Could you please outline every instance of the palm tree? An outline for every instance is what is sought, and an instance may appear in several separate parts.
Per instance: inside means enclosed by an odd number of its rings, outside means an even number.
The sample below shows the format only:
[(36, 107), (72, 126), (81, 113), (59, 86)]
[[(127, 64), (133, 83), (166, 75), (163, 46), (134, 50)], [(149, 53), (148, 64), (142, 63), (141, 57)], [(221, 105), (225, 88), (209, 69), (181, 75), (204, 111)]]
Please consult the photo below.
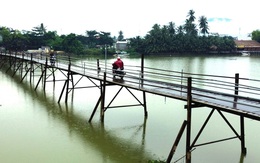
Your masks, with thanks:
[(207, 19), (205, 16), (201, 16), (199, 19), (199, 23), (200, 33), (202, 33), (204, 36), (209, 33), (208, 31), (209, 29)]
[(117, 39), (118, 41), (122, 41), (124, 38), (123, 33), (120, 29), (119, 34), (119, 35)]
[(35, 27), (31, 30), (35, 33), (36, 36), (44, 36), (42, 35), (46, 34), (47, 29), (46, 28), (43, 24), (42, 22), (40, 25), (40, 26)]
[(171, 22), (169, 22), (168, 29), (171, 36), (175, 35), (175, 23)]
[(186, 21), (184, 25), (184, 29), (187, 35), (195, 35), (193, 36), (197, 35), (197, 31), (196, 26), (195, 24), (189, 21), (189, 19), (186, 19)]
[(161, 47), (163, 38), (162, 31), (162, 30), (159, 24), (154, 24), (152, 28), (153, 29), (149, 31), (145, 38), (146, 40), (147, 48), (147, 50), (148, 48), (147, 53), (156, 53), (160, 52)]
[(191, 35), (197, 35), (197, 31), (196, 26), (194, 23), (194, 22), (196, 18), (194, 15), (196, 13), (192, 10), (189, 10), (187, 17), (188, 17), (185, 22), (184, 28), (186, 32), (186, 34)]
[(189, 11), (187, 17), (188, 17), (188, 21), (191, 23), (193, 23), (195, 21), (196, 17), (194, 16), (195, 12), (196, 11), (190, 10)]
[(177, 33), (182, 35), (183, 33), (184, 35), (184, 28), (181, 24), (179, 27), (178, 25), (177, 32)]

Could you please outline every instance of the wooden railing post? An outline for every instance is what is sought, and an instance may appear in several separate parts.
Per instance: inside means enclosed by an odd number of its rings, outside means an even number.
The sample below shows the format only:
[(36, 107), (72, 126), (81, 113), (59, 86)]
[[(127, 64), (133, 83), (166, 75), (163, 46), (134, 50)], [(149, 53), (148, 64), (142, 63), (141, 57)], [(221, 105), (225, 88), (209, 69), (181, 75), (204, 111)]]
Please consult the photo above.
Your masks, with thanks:
[(238, 95), (239, 89), (239, 73), (236, 73), (235, 76), (235, 95)]
[(97, 72), (99, 73), (101, 69), (100, 67), (99, 60), (98, 58), (97, 61)]

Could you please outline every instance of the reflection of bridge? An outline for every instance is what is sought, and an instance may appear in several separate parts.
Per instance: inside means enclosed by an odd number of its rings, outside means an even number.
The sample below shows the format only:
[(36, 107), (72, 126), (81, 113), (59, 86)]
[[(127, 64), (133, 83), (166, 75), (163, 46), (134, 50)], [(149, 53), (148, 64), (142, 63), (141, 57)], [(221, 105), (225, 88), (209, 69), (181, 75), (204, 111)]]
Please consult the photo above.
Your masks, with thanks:
[[(143, 66), (143, 59), (141, 66), (135, 66), (125, 65), (126, 75), (123, 80), (113, 78), (110, 67), (106, 69), (106, 65), (101, 62), (82, 62), (74, 58), (58, 56), (55, 65), (51, 65), (48, 60), (48, 56), (38, 55), (39, 56), (29, 55), (1, 54), (1, 60), (0, 67), (7, 66), (7, 71), (12, 70), (13, 74), (20, 75), (22, 82), (28, 75), (31, 82), (34, 77), (34, 72), (39, 69), (41, 74), (35, 87), (36, 90), (42, 80), (44, 91), (47, 82), (65, 81), (58, 101), (60, 102), (64, 94), (66, 104), (68, 100), (68, 94), (75, 89), (96, 87), (100, 89), (100, 95), (90, 117), (89, 121), (91, 121), (96, 112), (98, 106), (101, 106), (101, 121), (104, 120), (105, 111), (110, 108), (121, 107), (142, 106), (144, 109), (144, 115), (147, 116), (146, 99), (146, 93), (150, 93), (175, 99), (186, 101), (187, 117), (182, 126), (167, 160), (169, 162), (176, 149), (179, 139), (186, 128), (186, 162), (190, 162), (191, 158), (191, 152), (195, 147), (212, 143), (238, 138), (241, 142), (241, 147), (242, 153), (246, 154), (244, 131), (244, 118), (248, 118), (260, 121), (260, 90), (258, 87), (260, 80), (244, 78), (240, 78), (238, 73), (233, 77), (186, 73), (152, 68), (147, 68)], [(206, 126), (214, 111), (218, 112), (233, 131), (235, 136), (230, 138), (209, 142), (202, 144), (196, 144), (196, 142)], [(194, 140), (191, 143), (191, 121), (192, 109), (199, 107), (209, 107), (211, 111)], [(112, 106), (114, 100), (124, 87), (136, 99), (137, 104), (118, 106)], [(240, 134), (236, 131), (223, 114), (223, 112), (231, 113), (240, 117)], [(121, 87), (109, 103), (106, 103), (106, 87), (116, 85)], [(79, 86), (83, 78), (88, 79), (94, 85), (88, 86)], [(141, 91), (143, 96), (141, 100), (136, 97), (132, 90), (136, 90)], [(56, 79), (58, 71), (64, 75), (64, 79)]]
[[(75, 114), (73, 106), (64, 105), (60, 104), (55, 105), (55, 99), (47, 96), (43, 91), (38, 91), (37, 96), (38, 102), (45, 108), (48, 115), (58, 121), (64, 122), (63, 123), (71, 137), (79, 136), (82, 140), (81, 142), (86, 143), (86, 147), (90, 145), (90, 143), (92, 148), (96, 149), (104, 160), (104, 162), (110, 162), (107, 160), (112, 160), (115, 162), (145, 162), (153, 157), (145, 150), (145, 138), (146, 122), (147, 118), (144, 118), (143, 123), (140, 120), (136, 125), (127, 127), (131, 127), (130, 133), (131, 132), (138, 135), (137, 140), (140, 140), (140, 144), (136, 143), (134, 144), (127, 139), (123, 139), (116, 135), (113, 129), (106, 130), (104, 123), (89, 123), (89, 125), (86, 125), (86, 119), (79, 115)], [(33, 88), (28, 84), (22, 85), (24, 90), (30, 93)], [(130, 156), (140, 156), (138, 157), (128, 157)], [(47, 107), (52, 105), (52, 108)]]

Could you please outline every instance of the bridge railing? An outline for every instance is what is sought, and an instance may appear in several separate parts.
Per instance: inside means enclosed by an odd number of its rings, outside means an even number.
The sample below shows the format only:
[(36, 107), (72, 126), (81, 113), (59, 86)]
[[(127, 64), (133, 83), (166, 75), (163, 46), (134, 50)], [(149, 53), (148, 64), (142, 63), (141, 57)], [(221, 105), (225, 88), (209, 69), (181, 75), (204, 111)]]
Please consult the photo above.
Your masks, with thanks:
[[(236, 97), (242, 96), (257, 100), (258, 102), (260, 99), (260, 90), (259, 86), (260, 84), (260, 80), (247, 78), (240, 77), (239, 74), (234, 74), (234, 77), (217, 75), (200, 74), (181, 72), (156, 69), (156, 74), (160, 74), (160, 78), (162, 76), (167, 76), (167, 80), (169, 81), (173, 81), (181, 83), (186, 85), (187, 84), (187, 80), (185, 80), (189, 77), (192, 77), (192, 87), (198, 89), (203, 89), (203, 91), (207, 90), (210, 92), (218, 92), (221, 94), (225, 94)], [(149, 71), (144, 71), (147, 72)]]
[[(129, 65), (125, 65), (125, 70), (126, 74), (123, 80), (129, 83), (137, 84), (141, 87), (142, 82), (148, 86), (152, 88), (165, 89), (171, 89), (175, 91), (179, 91), (181, 93), (185, 93), (188, 79), (190, 76), (192, 79), (192, 86), (194, 90), (203, 90), (203, 92), (213, 92), (217, 94), (224, 94), (228, 96), (237, 97), (242, 97), (249, 98), (256, 101), (260, 101), (260, 88), (258, 87), (260, 84), (260, 80), (239, 77), (238, 74), (234, 74), (234, 76), (227, 76), (215, 75), (201, 74), (189, 73), (181, 71), (177, 71), (158, 69), (156, 68), (144, 67), (142, 74), (141, 70), (141, 66)], [(107, 67), (105, 67), (104, 61), (99, 61), (100, 74), (106, 71), (108, 79), (112, 79), (113, 74), (112, 73), (111, 63), (107, 63)], [(92, 61), (93, 62), (83, 62), (81, 68), (84, 68), (84, 72), (91, 73), (87, 70), (98, 71), (97, 63)], [(93, 75), (97, 74), (93, 71)], [(179, 88), (184, 88), (180, 90)]]
[[(192, 86), (194, 90), (197, 89), (196, 93), (198, 93), (200, 89), (204, 92), (213, 92), (221, 94), (225, 94), (229, 96), (236, 97), (240, 97), (249, 98), (256, 101), (260, 101), (260, 80), (256, 79), (243, 78), (236, 74), (232, 77), (228, 76), (214, 75), (189, 73), (181, 71), (164, 70), (162, 69), (146, 67), (143, 68), (143, 72), (141, 72), (141, 66), (129, 65), (125, 65), (125, 70), (126, 74), (123, 80), (134, 85), (139, 85), (140, 88), (143, 84), (154, 89), (167, 89), (175, 91), (179, 91), (181, 93), (185, 93), (187, 84), (187, 78), (190, 77), (192, 78)], [(111, 63), (107, 63), (106, 65), (104, 61), (95, 61), (93, 60), (85, 62), (80, 61), (80, 58), (72, 57), (68, 55), (57, 55), (56, 57), (55, 66), (61, 68), (67, 69), (69, 64), (71, 64), (71, 70), (79, 73), (86, 74), (92, 76), (97, 76), (97, 73), (101, 78), (104, 72), (106, 72), (108, 80), (113, 80), (112, 68)], [(1, 54), (4, 55), (10, 55), (15, 56), (19, 58), (27, 58), (28, 60), (32, 59), (33, 61), (38, 62), (43, 64), (47, 61), (49, 66), (49, 54), (27, 54), (29, 53), (17, 54), (13, 53), (11, 54)]]

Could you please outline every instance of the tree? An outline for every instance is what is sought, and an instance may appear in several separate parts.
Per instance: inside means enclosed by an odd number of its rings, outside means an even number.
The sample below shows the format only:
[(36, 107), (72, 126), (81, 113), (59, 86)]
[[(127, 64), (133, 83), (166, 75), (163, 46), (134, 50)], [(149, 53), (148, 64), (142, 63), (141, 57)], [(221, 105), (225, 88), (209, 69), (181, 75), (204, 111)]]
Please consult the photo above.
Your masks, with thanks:
[(175, 27), (175, 23), (171, 22), (169, 22), (168, 29), (169, 33), (171, 36), (175, 35), (176, 31)]
[(185, 22), (184, 29), (187, 35), (197, 35), (197, 31), (196, 26), (194, 23), (195, 19), (196, 19), (194, 15), (196, 13), (192, 10), (191, 9), (188, 13), (187, 17), (188, 17)]
[(193, 23), (195, 21), (196, 17), (194, 16), (195, 12), (196, 11), (190, 10), (189, 11), (187, 17), (188, 17), (188, 21), (191, 23)]
[(10, 31), (12, 30), (6, 27), (1, 27), (0, 30), (0, 35), (1, 35), (3, 40), (2, 41), (1, 43), (0, 41), (0, 46), (6, 47), (6, 49), (9, 44), (11, 39), (11, 32)]
[(184, 33), (184, 28), (181, 24), (180, 26), (178, 26), (177, 30), (177, 34), (183, 35)]
[(260, 43), (260, 30), (254, 30), (251, 35), (251, 39), (256, 41)]
[(123, 33), (120, 29), (119, 34), (119, 35), (117, 39), (118, 41), (122, 41), (124, 38)]
[(42, 35), (46, 34), (47, 29), (46, 28), (43, 24), (42, 22), (40, 25), (40, 26), (35, 27), (32, 29), (33, 33), (37, 36), (44, 36)]
[(27, 43), (27, 41), (24, 35), (22, 35), (20, 31), (16, 30), (15, 30), (10, 34), (12, 34), (11, 45), (11, 50), (20, 51), (25, 50)]
[(70, 34), (63, 39), (62, 43), (63, 49), (67, 52), (75, 54), (82, 54), (84, 49), (84, 45), (78, 40), (75, 34), (72, 33)]
[(62, 50), (62, 44), (63, 38), (58, 35), (56, 31), (48, 31), (43, 37), (43, 45), (48, 46), (54, 49), (55, 50)]
[(129, 50), (140, 53), (145, 53), (145, 50), (144, 41), (146, 41), (139, 36), (136, 37), (132, 38), (131, 37), (130, 42), (131, 42)]
[(199, 19), (199, 23), (200, 33), (202, 33), (204, 36), (209, 33), (208, 31), (209, 29), (207, 19), (205, 16), (201, 16)]
[(92, 30), (90, 31), (86, 31), (87, 42), (88, 48), (96, 48), (96, 46), (98, 43), (97, 44), (97, 39), (100, 37), (98, 32), (96, 30)]
[(114, 41), (112, 37), (110, 35), (112, 34), (110, 32), (106, 32), (102, 31), (99, 33), (100, 37), (98, 40), (99, 45), (105, 45), (112, 46)]
[(162, 43), (163, 37), (161, 28), (159, 24), (154, 24), (152, 28), (145, 37), (145, 44), (147, 45), (146, 52), (147, 53), (156, 53), (160, 52), (160, 50), (162, 47)]
[(28, 45), (28, 40), (26, 38), (21, 32), (17, 30), (13, 30), (12, 28), (1, 27), (0, 30), (0, 34), (3, 38), (3, 40), (0, 44), (0, 46), (2, 46), (9, 50), (18, 51), (25, 50), (27, 43)]

